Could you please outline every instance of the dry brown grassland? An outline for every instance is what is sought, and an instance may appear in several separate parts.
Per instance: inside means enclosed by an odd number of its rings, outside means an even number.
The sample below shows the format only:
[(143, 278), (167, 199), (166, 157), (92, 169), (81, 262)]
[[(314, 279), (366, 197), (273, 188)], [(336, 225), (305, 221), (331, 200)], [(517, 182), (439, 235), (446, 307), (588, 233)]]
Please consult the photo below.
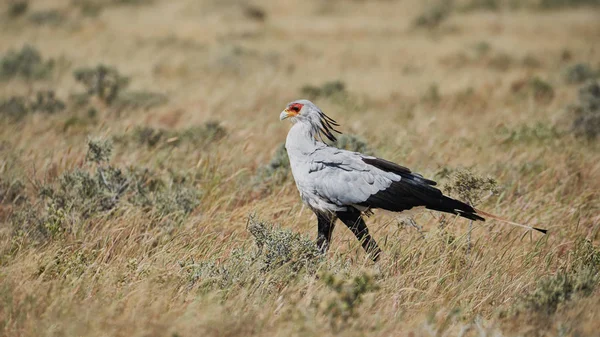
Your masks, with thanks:
[[(600, 5), (594, 0), (469, 1), (326, 0), (202, 0), (4, 0), (0, 6), (0, 336), (236, 336), (259, 335), (304, 336), (596, 336), (600, 328), (600, 146), (600, 87)], [(331, 250), (324, 259), (313, 251), (317, 218), (301, 204), (281, 147), (290, 126), (277, 118), (287, 102), (304, 96), (312, 99), (342, 125), (344, 147), (371, 151), (452, 187), (457, 196), (472, 196), (481, 208), (513, 220), (549, 229), (545, 236), (492, 222), (476, 223), (468, 240), (468, 221), (426, 212), (405, 221), (380, 213), (366, 221), (386, 253), (377, 265), (370, 262), (350, 232), (338, 225)], [(495, 193), (483, 192), (464, 168), (496, 181)]]

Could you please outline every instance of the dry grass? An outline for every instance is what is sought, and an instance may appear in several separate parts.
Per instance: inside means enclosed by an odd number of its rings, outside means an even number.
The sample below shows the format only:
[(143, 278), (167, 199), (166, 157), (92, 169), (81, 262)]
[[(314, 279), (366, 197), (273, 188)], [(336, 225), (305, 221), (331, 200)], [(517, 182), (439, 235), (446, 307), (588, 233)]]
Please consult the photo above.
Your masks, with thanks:
[[(600, 204), (600, 150), (597, 139), (580, 139), (573, 134), (574, 115), (565, 107), (577, 103), (580, 84), (565, 79), (565, 71), (577, 64), (588, 64), (587, 81), (600, 69), (598, 1), (532, 1), (516, 9), (507, 1), (457, 1), (432, 24), (414, 24), (421, 14), (439, 9), (434, 1), (252, 1), (144, 1), (40, 0), (3, 2), (0, 6), (0, 56), (10, 55), (19, 68), (0, 80), (0, 336), (233, 336), (246, 335), (493, 336), (595, 335), (600, 327), (599, 252)], [(481, 208), (514, 220), (549, 229), (547, 237), (494, 223), (475, 224), (467, 255), (467, 221), (430, 213), (416, 215), (413, 227), (381, 213), (367, 221), (386, 254), (373, 266), (348, 230), (339, 225), (326, 260), (312, 255), (308, 239), (316, 234), (316, 218), (301, 203), (290, 175), (279, 171), (274, 179), (262, 176), (289, 129), (276, 118), (286, 103), (298, 97), (310, 87), (319, 105), (342, 125), (342, 132), (360, 136), (377, 155), (404, 164), (431, 178), (466, 167), (498, 181), (497, 195), (482, 198)], [(37, 92), (48, 93), (65, 105), (49, 113), (35, 105)], [(108, 79), (89, 72), (84, 88), (72, 73), (78, 69), (93, 69), (103, 63)], [(37, 49), (40, 57), (21, 64), (13, 58), (25, 45)], [(249, 214), (275, 226), (254, 224), (252, 234), (247, 229)], [(86, 157), (89, 139), (100, 152)], [(118, 77), (127, 78), (127, 91), (109, 89), (123, 86)], [(105, 140), (112, 140), (112, 151), (101, 150)], [(326, 83), (338, 83), (330, 96)], [(160, 105), (146, 101), (158, 97)]]

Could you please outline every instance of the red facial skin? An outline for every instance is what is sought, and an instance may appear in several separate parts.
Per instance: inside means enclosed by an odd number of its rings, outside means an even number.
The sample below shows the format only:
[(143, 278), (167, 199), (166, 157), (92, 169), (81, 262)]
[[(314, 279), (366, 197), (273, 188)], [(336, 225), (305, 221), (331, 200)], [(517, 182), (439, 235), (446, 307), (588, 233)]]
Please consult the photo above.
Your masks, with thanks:
[(288, 106), (287, 110), (289, 113), (289, 114), (293, 116), (298, 115), (303, 106), (303, 104), (297, 103), (293, 103)]

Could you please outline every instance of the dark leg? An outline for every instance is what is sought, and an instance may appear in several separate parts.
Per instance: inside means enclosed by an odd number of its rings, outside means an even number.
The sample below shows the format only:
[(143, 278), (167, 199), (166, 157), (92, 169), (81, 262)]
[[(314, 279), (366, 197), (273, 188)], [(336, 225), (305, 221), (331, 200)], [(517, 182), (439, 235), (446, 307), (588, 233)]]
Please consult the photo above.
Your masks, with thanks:
[(335, 223), (336, 219), (337, 219), (334, 214), (330, 214), (314, 212), (317, 216), (318, 220), (318, 227), (317, 246), (322, 253), (326, 253), (329, 247), (331, 240), (331, 238)]
[(360, 211), (350, 207), (348, 211), (340, 212), (336, 212), (336, 214), (341, 221), (350, 229), (361, 243), (363, 248), (372, 259), (376, 262), (381, 254), (381, 251), (376, 242), (371, 236), (368, 231), (368, 229), (361, 215)]

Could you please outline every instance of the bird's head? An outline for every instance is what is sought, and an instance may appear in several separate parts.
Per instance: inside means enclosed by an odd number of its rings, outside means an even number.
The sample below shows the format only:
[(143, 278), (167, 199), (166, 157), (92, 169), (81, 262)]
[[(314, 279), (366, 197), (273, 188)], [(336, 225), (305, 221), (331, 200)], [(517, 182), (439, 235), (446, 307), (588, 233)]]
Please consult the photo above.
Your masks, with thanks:
[(309, 100), (301, 99), (289, 103), (280, 115), (280, 120), (288, 119), (289, 118), (292, 123), (302, 123), (310, 126), (314, 130), (314, 135), (318, 135), (322, 139), (322, 134), (332, 141), (336, 141), (336, 137), (333, 135), (332, 130), (338, 133), (342, 133), (334, 128), (334, 126), (340, 126), (337, 122), (326, 115), (313, 103)]

